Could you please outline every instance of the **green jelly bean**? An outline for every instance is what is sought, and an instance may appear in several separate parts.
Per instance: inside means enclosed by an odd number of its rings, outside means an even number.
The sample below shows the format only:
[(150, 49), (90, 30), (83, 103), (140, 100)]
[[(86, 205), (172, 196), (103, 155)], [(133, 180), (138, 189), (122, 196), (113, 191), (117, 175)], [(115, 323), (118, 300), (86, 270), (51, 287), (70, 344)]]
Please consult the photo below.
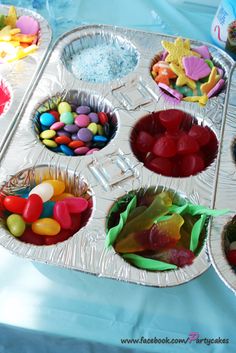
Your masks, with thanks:
[(11, 214), (7, 219), (7, 225), (9, 230), (12, 235), (16, 237), (20, 237), (24, 232), (26, 227), (25, 223), (23, 219), (20, 215), (16, 214)]

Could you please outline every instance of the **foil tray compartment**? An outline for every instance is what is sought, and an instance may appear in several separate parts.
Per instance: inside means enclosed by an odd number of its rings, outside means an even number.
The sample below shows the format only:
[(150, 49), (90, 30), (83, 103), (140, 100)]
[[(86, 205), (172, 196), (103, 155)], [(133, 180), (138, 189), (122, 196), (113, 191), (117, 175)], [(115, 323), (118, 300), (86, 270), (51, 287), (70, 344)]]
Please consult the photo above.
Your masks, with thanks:
[[(0, 129), (0, 151), (6, 141), (17, 123), (19, 113), (24, 103), (27, 101), (30, 88), (35, 83), (37, 74), (42, 65), (51, 41), (52, 33), (51, 29), (48, 23), (42, 16), (35, 12), (27, 9), (16, 7), (17, 15), (19, 17), (25, 15), (34, 17), (38, 21), (40, 26), (39, 45), (38, 49), (27, 57), (11, 63), (0, 64), (0, 77), (2, 76), (9, 86), (12, 94), (12, 98), (10, 106), (8, 110), (4, 115), (0, 117), (1, 122)], [(0, 4), (0, 13), (6, 15), (7, 15), (10, 6)]]
[(222, 140), (221, 152), (220, 155), (218, 169), (218, 176), (216, 186), (215, 200), (214, 204), (216, 208), (229, 208), (231, 212), (227, 216), (218, 218), (212, 220), (211, 230), (211, 234), (208, 240), (209, 251), (212, 262), (215, 269), (223, 281), (234, 293), (236, 296), (236, 273), (227, 261), (225, 253), (226, 245), (224, 234), (224, 228), (236, 213), (236, 206), (235, 202), (236, 196), (236, 159), (236, 155), (233, 151), (233, 146), (235, 142), (236, 134), (236, 64), (232, 69), (230, 82), (228, 101), (226, 107), (226, 116)]
[[(161, 176), (146, 169), (133, 154), (129, 139), (133, 127), (140, 118), (154, 111), (176, 108), (177, 107), (165, 101), (149, 72), (152, 59), (161, 48), (161, 40), (165, 39), (174, 41), (174, 37), (158, 34), (108, 26), (86, 26), (74, 30), (62, 36), (55, 44), (48, 56), (46, 64), (32, 95), (22, 113), (19, 125), (11, 140), (6, 146), (7, 152), (2, 158), (0, 177), (2, 186), (13, 176), (22, 170), (36, 168), (42, 166), (81, 175), (87, 182), (92, 192), (94, 203), (92, 216), (87, 225), (71, 238), (64, 242), (51, 246), (36, 246), (19, 243), (3, 227), (0, 234), (0, 243), (12, 252), (25, 257), (98, 275), (140, 284), (161, 287), (178, 285), (187, 282), (203, 273), (210, 265), (206, 243), (192, 265), (174, 271), (154, 272), (137, 269), (126, 262), (113, 249), (105, 249), (105, 229), (108, 212), (115, 201), (129, 191), (150, 187), (161, 187), (172, 190), (194, 203), (212, 207), (214, 196), (214, 184), (217, 159), (202, 173), (188, 178), (173, 178)], [(95, 109), (102, 106), (112, 112), (118, 123), (116, 135), (105, 148), (94, 154), (82, 157), (71, 157), (59, 155), (49, 150), (39, 141), (33, 126), (35, 113), (40, 105), (52, 97), (60, 95), (74, 103), (81, 103), (90, 105)], [(97, 38), (97, 33), (106, 38), (110, 37), (115, 41), (120, 38), (137, 50), (139, 57), (138, 64), (132, 73), (118, 80), (101, 84), (80, 81), (71, 74), (65, 60), (67, 50), (73, 52), (77, 40), (86, 37)], [(217, 97), (210, 99), (203, 109), (195, 103), (181, 102), (177, 108), (189, 113), (212, 128), (220, 141), (221, 131), (224, 121), (225, 90)], [(215, 61), (224, 69), (227, 79), (233, 62), (227, 54), (213, 46), (208, 45)], [(191, 45), (201, 45), (201, 42), (193, 41)], [(20, 157), (16, 156), (16, 149)]]

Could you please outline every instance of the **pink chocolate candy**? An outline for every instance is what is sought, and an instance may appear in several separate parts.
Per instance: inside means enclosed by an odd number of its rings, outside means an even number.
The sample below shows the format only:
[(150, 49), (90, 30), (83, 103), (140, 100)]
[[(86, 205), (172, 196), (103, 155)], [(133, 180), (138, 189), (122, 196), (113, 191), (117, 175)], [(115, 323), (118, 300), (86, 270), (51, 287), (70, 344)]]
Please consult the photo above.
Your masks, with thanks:
[(21, 16), (16, 22), (16, 27), (20, 29), (22, 34), (30, 35), (34, 35), (38, 33), (39, 29), (39, 22), (32, 17), (28, 16)]
[(76, 116), (75, 121), (75, 123), (77, 126), (83, 128), (81, 127), (86, 127), (90, 124), (90, 120), (89, 116), (84, 114), (79, 114), (81, 115)]
[(62, 122), (55, 122), (52, 126), (51, 124), (50, 130), (59, 130), (61, 129), (66, 125)]
[(78, 155), (83, 155), (87, 154), (88, 150), (89, 152), (89, 147), (85, 146), (81, 146), (83, 147), (79, 147), (74, 150), (74, 153)]
[(95, 152), (100, 150), (97, 148), (93, 148), (89, 150), (86, 154), (87, 155), (93, 154)]
[(88, 205), (88, 201), (85, 199), (81, 197), (73, 197), (69, 198), (66, 198), (63, 200), (66, 204), (68, 208), (70, 213), (81, 213), (87, 209)]

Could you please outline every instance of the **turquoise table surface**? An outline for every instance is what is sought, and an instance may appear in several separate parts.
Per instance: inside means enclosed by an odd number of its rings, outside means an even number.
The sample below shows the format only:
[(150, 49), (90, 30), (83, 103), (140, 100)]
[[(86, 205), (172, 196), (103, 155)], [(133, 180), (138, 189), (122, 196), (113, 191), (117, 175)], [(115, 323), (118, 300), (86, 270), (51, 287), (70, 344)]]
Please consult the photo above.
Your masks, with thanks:
[[(145, 352), (168, 353), (183, 352), (232, 353), (236, 352), (235, 322), (236, 318), (236, 297), (222, 282), (212, 268), (198, 278), (186, 284), (171, 288), (153, 288), (97, 277), (87, 274), (37, 263), (13, 255), (0, 247), (0, 353), (19, 353), (104, 352)], [(203, 5), (189, 1), (127, 0), (54, 0), (10, 1), (14, 5), (35, 9), (48, 19), (54, 31), (54, 40), (61, 34), (81, 24), (96, 23), (104, 23), (178, 35), (211, 42), (210, 27), (219, 1), (202, 1)], [(203, 342), (159, 343), (159, 339), (187, 339), (194, 331)], [(139, 339), (144, 343), (122, 343), (122, 339)], [(209, 344), (209, 339), (218, 339), (227, 340), (223, 343)], [(145, 343), (145, 339), (154, 339), (153, 343)], [(0, 3), (9, 4), (9, 1), (0, 1)]]

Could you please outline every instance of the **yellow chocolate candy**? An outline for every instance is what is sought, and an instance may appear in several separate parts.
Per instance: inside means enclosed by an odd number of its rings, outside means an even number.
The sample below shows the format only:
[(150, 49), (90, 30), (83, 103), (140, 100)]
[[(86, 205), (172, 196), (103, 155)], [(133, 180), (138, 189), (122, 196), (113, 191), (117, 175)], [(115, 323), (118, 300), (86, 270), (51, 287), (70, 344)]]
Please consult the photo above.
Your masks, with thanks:
[(65, 199), (66, 198), (76, 197), (72, 194), (70, 193), (63, 193), (57, 196), (53, 196), (51, 199), (51, 201), (56, 201), (54, 202), (58, 201), (61, 201)]
[(47, 130), (43, 131), (40, 135), (40, 138), (45, 139), (49, 139), (53, 138), (56, 134), (56, 131), (52, 130)]
[(65, 184), (64, 182), (59, 180), (54, 180), (54, 179), (52, 180), (46, 180), (42, 183), (46, 183), (44, 182), (51, 184), (54, 190), (54, 192), (53, 196), (57, 196), (62, 194), (64, 192), (65, 188)]
[(186, 75), (183, 69), (179, 66), (174, 63), (171, 63), (170, 66), (171, 69), (178, 77), (176, 81), (176, 85), (178, 86), (182, 86), (186, 85), (192, 89), (193, 91), (196, 87), (196, 83), (193, 80), (186, 76)]
[(60, 232), (61, 228), (60, 224), (55, 220), (51, 218), (42, 218), (32, 223), (32, 231), (37, 234), (42, 235), (52, 236), (56, 235)]
[(55, 141), (48, 139), (44, 139), (43, 138), (42, 143), (48, 147), (53, 148), (57, 147), (57, 143)]
[(165, 60), (165, 61), (179, 63), (180, 66), (182, 66), (182, 58), (185, 56), (196, 56), (200, 57), (200, 54), (197, 53), (185, 47), (188, 47), (188, 42), (184, 42), (182, 38), (177, 38), (174, 43), (172, 42), (165, 41), (161, 41), (162, 45), (168, 52), (168, 54)]
[(219, 80), (220, 79), (220, 75), (217, 75), (217, 71), (218, 72), (216, 67), (213, 67), (207, 82), (202, 84), (200, 88), (203, 95), (207, 95), (210, 91), (216, 84)]
[(90, 123), (87, 128), (95, 135), (97, 134), (98, 128), (96, 123)]

